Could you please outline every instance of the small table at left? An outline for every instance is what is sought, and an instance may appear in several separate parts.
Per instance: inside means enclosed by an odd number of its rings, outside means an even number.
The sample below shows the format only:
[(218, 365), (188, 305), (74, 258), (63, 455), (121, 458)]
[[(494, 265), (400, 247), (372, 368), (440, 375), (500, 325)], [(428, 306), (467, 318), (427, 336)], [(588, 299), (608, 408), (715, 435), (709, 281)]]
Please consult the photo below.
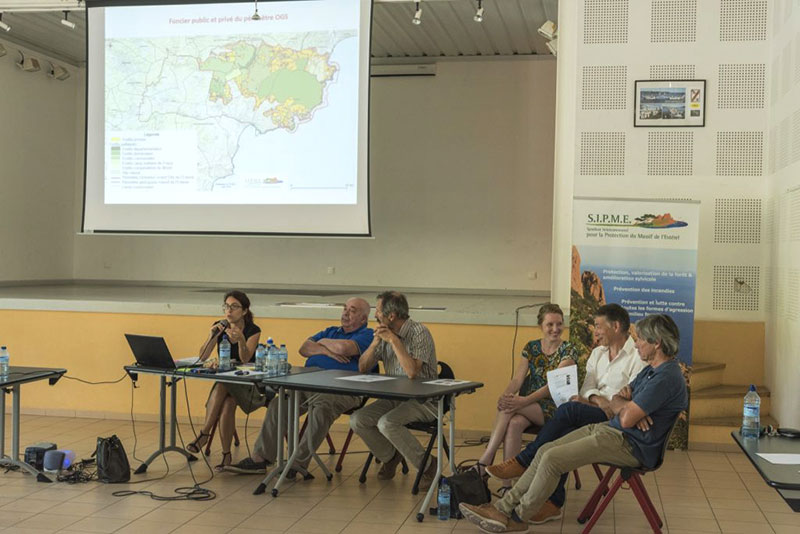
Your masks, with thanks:
[[(0, 397), (0, 466), (15, 466), (25, 470), (36, 476), (38, 481), (45, 482), (53, 482), (50, 478), (30, 465), (19, 460), (20, 420), (20, 390), (22, 384), (48, 379), (50, 385), (54, 385), (67, 371), (63, 369), (19, 366), (10, 366), (8, 376), (0, 378), (0, 387), (4, 393)], [(5, 396), (8, 392), (12, 394), (12, 427), (11, 456), (5, 455)]]
[[(177, 417), (176, 406), (176, 384), (182, 379), (190, 378), (217, 382), (252, 385), (257, 388), (264, 390), (267, 386), (263, 381), (263, 375), (255, 374), (236, 376), (225, 374), (212, 374), (194, 373), (186, 370), (154, 368), (132, 365), (123, 367), (133, 382), (138, 380), (138, 374), (150, 374), (159, 376), (160, 382), (159, 411), (159, 447), (133, 473), (138, 474), (144, 473), (152, 462), (159, 456), (167, 452), (176, 452), (186, 457), (187, 461), (196, 461), (198, 457), (176, 444)], [(292, 368), (291, 374), (298, 374), (317, 370), (317, 368)], [(170, 390), (170, 413), (168, 423), (166, 412), (166, 399), (168, 386)], [(169, 424), (169, 442), (166, 441), (166, 428)]]

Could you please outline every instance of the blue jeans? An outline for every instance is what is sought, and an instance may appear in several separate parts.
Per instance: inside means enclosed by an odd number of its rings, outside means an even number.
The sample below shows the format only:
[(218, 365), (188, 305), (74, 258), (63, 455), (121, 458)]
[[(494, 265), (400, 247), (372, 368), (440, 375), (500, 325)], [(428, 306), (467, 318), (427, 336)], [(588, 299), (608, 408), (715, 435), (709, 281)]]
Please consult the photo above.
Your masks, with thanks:
[[(533, 442), (529, 443), (526, 447), (515, 459), (526, 469), (532, 462), (541, 446), (562, 437), (579, 428), (594, 423), (600, 423), (608, 420), (604, 411), (598, 407), (578, 402), (567, 402), (558, 407), (553, 418), (544, 425)], [(556, 506), (563, 507), (566, 497), (565, 484), (569, 473), (564, 473), (561, 478), (558, 486), (549, 499)]]

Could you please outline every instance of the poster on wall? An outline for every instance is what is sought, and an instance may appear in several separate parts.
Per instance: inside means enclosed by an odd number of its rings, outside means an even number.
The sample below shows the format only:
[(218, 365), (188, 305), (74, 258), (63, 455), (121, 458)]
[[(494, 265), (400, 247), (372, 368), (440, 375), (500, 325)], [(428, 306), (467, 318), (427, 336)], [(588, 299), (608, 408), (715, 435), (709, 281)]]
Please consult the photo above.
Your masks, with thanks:
[(702, 127), (705, 123), (705, 80), (636, 80), (635, 85), (634, 118), (634, 127)]
[[(575, 197), (573, 204), (573, 233), (570, 320), (570, 341), (575, 344), (584, 362), (595, 345), (593, 335), (593, 318), (595, 310), (604, 304), (618, 303), (629, 312), (632, 324), (649, 314), (668, 314), (677, 323), (681, 337), (678, 358), (688, 383), (692, 360), (699, 212), (699, 202)], [(682, 415), (671, 438), (672, 447), (685, 449), (688, 444), (688, 413)]]

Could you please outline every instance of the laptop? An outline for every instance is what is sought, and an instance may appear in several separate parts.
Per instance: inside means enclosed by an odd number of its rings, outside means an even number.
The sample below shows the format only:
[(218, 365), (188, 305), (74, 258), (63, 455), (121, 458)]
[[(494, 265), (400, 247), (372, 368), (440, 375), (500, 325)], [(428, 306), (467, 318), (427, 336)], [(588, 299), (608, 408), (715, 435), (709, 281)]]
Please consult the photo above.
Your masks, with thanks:
[(131, 334), (124, 334), (139, 366), (163, 369), (176, 369), (176, 365), (163, 337), (150, 336)]

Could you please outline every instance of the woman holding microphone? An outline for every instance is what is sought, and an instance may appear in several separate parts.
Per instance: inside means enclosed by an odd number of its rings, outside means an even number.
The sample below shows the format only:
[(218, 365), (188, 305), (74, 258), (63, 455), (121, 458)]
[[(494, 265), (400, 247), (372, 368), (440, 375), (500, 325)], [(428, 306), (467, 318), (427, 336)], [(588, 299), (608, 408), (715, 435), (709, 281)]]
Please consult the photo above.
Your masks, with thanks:
[[(222, 450), (222, 462), (215, 468), (219, 469), (230, 464), (232, 459), (230, 450), (235, 424), (235, 412), (237, 404), (247, 414), (265, 405), (265, 398), (251, 385), (225, 384), (217, 382), (212, 389), (206, 404), (206, 413), (204, 425), (196, 439), (185, 447), (192, 453), (199, 453), (210, 437), (211, 430), (217, 421)], [(199, 361), (208, 360), (215, 346), (219, 353), (219, 345), (225, 335), (229, 339), (231, 351), (231, 363), (247, 363), (252, 359), (258, 346), (261, 330), (254, 322), (249, 299), (244, 292), (233, 290), (226, 293), (222, 307), (226, 319), (216, 321), (212, 326), (208, 338), (201, 347)]]

